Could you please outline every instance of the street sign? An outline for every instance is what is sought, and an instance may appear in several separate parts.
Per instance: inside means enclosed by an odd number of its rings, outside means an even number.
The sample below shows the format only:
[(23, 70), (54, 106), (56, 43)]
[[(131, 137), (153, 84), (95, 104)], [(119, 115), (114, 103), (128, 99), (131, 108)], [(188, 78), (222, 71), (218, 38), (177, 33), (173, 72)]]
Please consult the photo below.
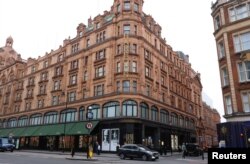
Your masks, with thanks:
[(94, 125), (90, 122), (86, 124), (86, 128), (89, 129), (91, 129), (93, 126)]

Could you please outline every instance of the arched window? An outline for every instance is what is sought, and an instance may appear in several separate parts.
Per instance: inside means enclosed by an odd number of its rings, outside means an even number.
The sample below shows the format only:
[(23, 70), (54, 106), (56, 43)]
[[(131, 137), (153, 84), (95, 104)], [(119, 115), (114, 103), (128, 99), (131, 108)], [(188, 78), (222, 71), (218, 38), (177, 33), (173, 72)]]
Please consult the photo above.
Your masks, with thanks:
[(18, 122), (18, 127), (23, 127), (28, 125), (28, 117), (26, 116), (21, 116), (23, 117), (19, 117)]
[(145, 103), (140, 103), (141, 114), (141, 118), (148, 119), (149, 119), (149, 108), (147, 104)]
[(86, 119), (85, 114), (86, 116), (85, 109), (82, 105), (79, 110), (79, 121), (82, 121)]
[(173, 113), (171, 115), (171, 121), (173, 126), (177, 126), (178, 124), (178, 118), (177, 114)]
[(42, 115), (40, 114), (36, 114), (31, 116), (29, 121), (30, 123), (30, 125), (40, 125), (42, 121)]
[(189, 128), (189, 118), (185, 118), (185, 127), (188, 128)]
[(180, 127), (184, 127), (184, 117), (183, 116), (179, 116), (179, 125)]
[(90, 108), (93, 114), (93, 119), (100, 119), (100, 105), (95, 104), (90, 106), (88, 108), (89, 110)]
[(68, 109), (66, 110), (65, 110), (61, 112), (60, 121), (62, 123), (68, 122), (72, 122), (76, 121), (76, 109)]
[(161, 109), (160, 116), (160, 122), (163, 123), (168, 124), (169, 122), (169, 115), (168, 111), (164, 110), (166, 109)]
[(132, 100), (127, 100), (129, 101), (124, 101), (123, 104), (123, 109), (122, 107), (123, 111), (123, 116), (131, 116), (136, 117), (137, 115), (137, 104), (136, 102)]
[(151, 109), (151, 120), (156, 121), (158, 121), (158, 110), (156, 106), (152, 106)]
[(56, 112), (48, 112), (50, 113), (46, 113), (44, 116), (44, 124), (53, 124), (58, 123), (58, 113)]
[(15, 118), (10, 118), (8, 122), (8, 127), (16, 127), (17, 125), (17, 119)]
[(120, 115), (120, 106), (119, 102), (110, 102), (106, 103), (103, 107), (103, 117), (106, 118), (115, 117), (119, 117)]

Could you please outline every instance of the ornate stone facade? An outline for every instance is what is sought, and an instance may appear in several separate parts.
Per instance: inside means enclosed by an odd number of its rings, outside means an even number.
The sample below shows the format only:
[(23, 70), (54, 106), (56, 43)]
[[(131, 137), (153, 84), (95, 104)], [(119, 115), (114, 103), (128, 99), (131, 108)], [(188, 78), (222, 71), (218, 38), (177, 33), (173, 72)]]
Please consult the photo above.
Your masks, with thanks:
[[(1, 68), (0, 97), (0, 116), (1, 126), (6, 129), (35, 126), (43, 126), (49, 124), (64, 124), (64, 129), (63, 134), (55, 133), (56, 139), (61, 141), (62, 135), (66, 134), (65, 124), (87, 121), (86, 114), (90, 110), (94, 115), (94, 120), (99, 121), (98, 128), (90, 133), (97, 137), (98, 142), (102, 142), (102, 146), (105, 151), (114, 151), (111, 141), (107, 147), (102, 139), (112, 136), (114, 131), (105, 131), (109, 129), (117, 129), (119, 134), (118, 144), (131, 143), (139, 143), (160, 147), (160, 143), (177, 150), (179, 145), (183, 142), (197, 142), (196, 133), (197, 119), (203, 116), (200, 75), (193, 70), (189, 61), (189, 57), (181, 52), (175, 52), (161, 35), (161, 27), (153, 18), (142, 11), (143, 5), (143, 0), (114, 0), (111, 10), (88, 20), (88, 26), (80, 22), (74, 38), (65, 39), (60, 47), (36, 59), (30, 58), (26, 61), (22, 61), (15, 59), (13, 64), (6, 64)], [(36, 137), (12, 134), (13, 136), (20, 137), (22, 142), (40, 141), (35, 146), (41, 148), (41, 144), (49, 140), (42, 138), (48, 136), (38, 133), (31, 135)], [(81, 136), (73, 138), (76, 145), (80, 142)], [(63, 148), (55, 140), (56, 147)]]

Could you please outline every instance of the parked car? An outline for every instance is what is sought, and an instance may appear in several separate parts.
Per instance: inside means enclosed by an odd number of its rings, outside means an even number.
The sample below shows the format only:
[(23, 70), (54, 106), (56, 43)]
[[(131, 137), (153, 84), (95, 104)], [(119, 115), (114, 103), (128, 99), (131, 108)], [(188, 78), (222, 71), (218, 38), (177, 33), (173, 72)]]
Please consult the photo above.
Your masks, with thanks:
[(198, 144), (192, 143), (186, 143), (186, 155), (189, 156), (198, 156), (202, 154), (202, 150), (199, 146)]
[(127, 144), (122, 146), (121, 146), (118, 151), (118, 155), (120, 158), (121, 159), (129, 158), (131, 159), (138, 158), (142, 158), (144, 161), (149, 160), (153, 160), (159, 159), (159, 153), (150, 149), (149, 148), (142, 145), (134, 144)]
[(7, 151), (13, 152), (15, 148), (15, 145), (10, 142), (8, 138), (0, 138), (0, 151), (4, 151), (2, 152)]

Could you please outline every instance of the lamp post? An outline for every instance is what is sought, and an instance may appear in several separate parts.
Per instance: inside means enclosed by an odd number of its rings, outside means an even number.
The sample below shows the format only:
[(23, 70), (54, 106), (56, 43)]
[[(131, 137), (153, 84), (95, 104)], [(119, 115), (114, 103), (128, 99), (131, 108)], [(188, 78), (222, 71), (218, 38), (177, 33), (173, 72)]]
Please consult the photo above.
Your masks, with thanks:
[(65, 95), (65, 92), (62, 92), (62, 95), (66, 97), (65, 106), (64, 121), (63, 137), (63, 154), (65, 150), (65, 143), (66, 129), (67, 114), (67, 109), (68, 101), (67, 92)]
[(92, 106), (89, 106), (88, 109), (86, 117), (87, 117), (88, 122), (86, 126), (86, 128), (87, 128), (89, 133), (88, 136), (87, 152), (87, 159), (90, 158), (91, 158), (90, 155), (90, 151), (93, 151), (91, 150), (90, 149), (90, 129), (92, 128), (92, 124), (91, 121), (93, 118)]

